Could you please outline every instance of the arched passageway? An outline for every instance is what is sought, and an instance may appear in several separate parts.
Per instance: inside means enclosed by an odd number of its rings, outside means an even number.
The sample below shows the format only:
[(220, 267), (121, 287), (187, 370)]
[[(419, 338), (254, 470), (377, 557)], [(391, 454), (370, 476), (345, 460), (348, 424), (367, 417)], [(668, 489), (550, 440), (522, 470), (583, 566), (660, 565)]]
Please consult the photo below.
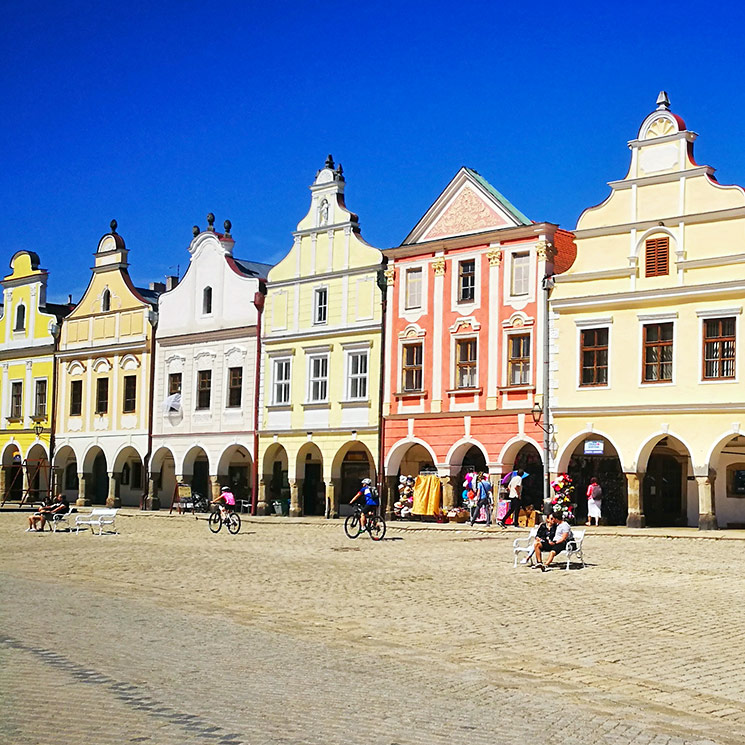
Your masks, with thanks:
[[(679, 526), (687, 524), (688, 478), (690, 467), (690, 456), (685, 445), (673, 436), (665, 435), (656, 442), (650, 452), (642, 485), (643, 509), (647, 526), (652, 527)], [(697, 488), (694, 496), (697, 501)]]
[(325, 486), (323, 472), (323, 458), (320, 450), (315, 443), (309, 442), (303, 445), (298, 452), (296, 466), (296, 474), (299, 509), (302, 515), (323, 515), (325, 511)]
[(272, 443), (264, 453), (262, 465), (261, 479), (263, 491), (259, 505), (259, 514), (268, 514), (276, 510), (274, 506), (276, 502), (284, 514), (289, 514), (290, 488), (288, 476), (288, 457), (287, 452), (283, 446), (277, 443)]

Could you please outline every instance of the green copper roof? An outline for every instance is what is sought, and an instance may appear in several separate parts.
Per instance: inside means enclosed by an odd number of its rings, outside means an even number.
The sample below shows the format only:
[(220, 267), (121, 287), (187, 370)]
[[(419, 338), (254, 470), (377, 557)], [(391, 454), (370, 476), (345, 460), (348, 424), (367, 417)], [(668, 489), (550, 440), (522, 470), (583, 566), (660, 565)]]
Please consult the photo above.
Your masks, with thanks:
[(486, 190), (510, 213), (514, 216), (517, 221), (525, 225), (529, 225), (533, 222), (519, 210), (475, 170), (465, 167), (466, 171)]

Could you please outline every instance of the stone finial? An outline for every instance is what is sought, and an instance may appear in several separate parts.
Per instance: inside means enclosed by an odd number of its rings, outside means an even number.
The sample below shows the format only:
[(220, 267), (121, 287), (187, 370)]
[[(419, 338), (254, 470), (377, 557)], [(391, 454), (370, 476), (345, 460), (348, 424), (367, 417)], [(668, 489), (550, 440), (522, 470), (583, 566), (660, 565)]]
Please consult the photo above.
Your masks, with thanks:
[(335, 172), (335, 179), (338, 181), (344, 181), (343, 171), (342, 164), (338, 162)]
[(658, 110), (669, 110), (670, 106), (670, 101), (667, 92), (663, 90), (659, 94), (656, 101)]
[(210, 232), (214, 232), (214, 229), (215, 215), (211, 212), (207, 214), (207, 216), (208, 228), (206, 229)]
[(192, 229), (193, 236), (196, 238), (200, 233), (201, 231), (198, 225), (194, 225)]
[(112, 219), (110, 223), (111, 235), (116, 235), (117, 234), (117, 230), (118, 224), (116, 220)]
[(335, 165), (334, 162), (333, 158), (331, 154), (329, 154), (325, 162), (325, 168), (328, 168), (333, 170)]
[(231, 221), (227, 218), (224, 222), (224, 233), (226, 237), (231, 237), (230, 230), (231, 232), (232, 225)]

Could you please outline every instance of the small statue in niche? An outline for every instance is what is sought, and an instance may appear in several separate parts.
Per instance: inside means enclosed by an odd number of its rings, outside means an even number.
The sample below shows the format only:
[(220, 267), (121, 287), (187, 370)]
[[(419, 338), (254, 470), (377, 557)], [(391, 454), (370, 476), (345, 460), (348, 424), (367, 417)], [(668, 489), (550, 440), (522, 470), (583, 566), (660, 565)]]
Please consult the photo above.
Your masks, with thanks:
[(319, 225), (323, 226), (328, 223), (329, 213), (329, 203), (325, 198), (320, 205), (319, 216)]

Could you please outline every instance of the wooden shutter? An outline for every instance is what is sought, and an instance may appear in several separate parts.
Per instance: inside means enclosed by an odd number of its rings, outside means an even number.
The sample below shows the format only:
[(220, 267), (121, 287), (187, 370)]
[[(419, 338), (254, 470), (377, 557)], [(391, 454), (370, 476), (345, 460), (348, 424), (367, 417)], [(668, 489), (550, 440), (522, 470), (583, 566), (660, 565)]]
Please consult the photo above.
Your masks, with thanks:
[(669, 274), (669, 238), (667, 237), (648, 239), (645, 244), (645, 277), (664, 276)]

